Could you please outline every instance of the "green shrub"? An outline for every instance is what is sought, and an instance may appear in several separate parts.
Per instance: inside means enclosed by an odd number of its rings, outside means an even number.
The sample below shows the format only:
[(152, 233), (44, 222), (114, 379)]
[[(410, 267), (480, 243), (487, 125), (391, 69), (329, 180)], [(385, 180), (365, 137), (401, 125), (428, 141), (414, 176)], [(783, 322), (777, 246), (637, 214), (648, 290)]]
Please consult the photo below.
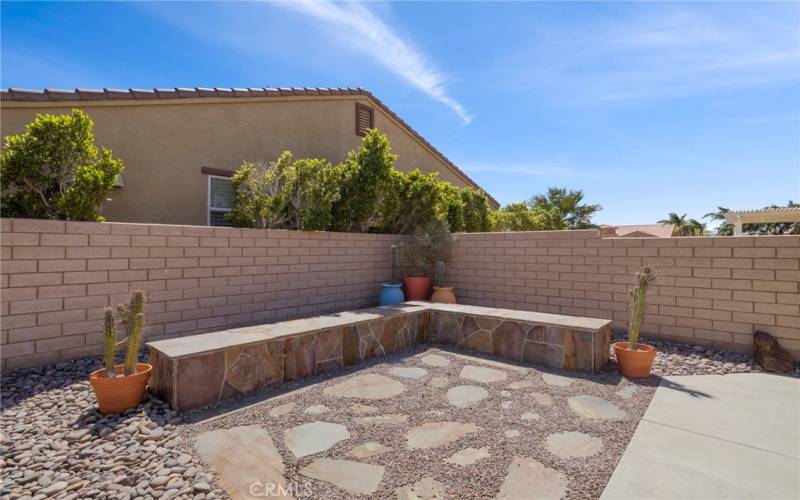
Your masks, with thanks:
[(91, 221), (105, 220), (97, 213), (101, 205), (106, 199), (123, 167), (123, 161), (113, 158), (110, 149), (95, 147), (94, 124), (90, 117), (78, 109), (73, 109), (71, 114), (57, 115), (39, 115), (27, 125), (25, 134), (6, 136), (0, 162), (0, 173), (2, 197), (2, 212), (5, 217), (13, 217)]
[(463, 207), (463, 232), (486, 232), (491, 231), (492, 227), (491, 216), (492, 211), (491, 204), (486, 194), (482, 191), (471, 187), (460, 189), (460, 196)]
[(390, 144), (386, 136), (373, 129), (363, 139), (358, 149), (351, 152), (341, 166), (340, 195), (332, 205), (332, 220), (329, 229), (336, 231), (366, 231), (375, 221), (381, 201), (385, 197), (387, 188), (391, 185), (391, 178), (397, 156), (392, 153)]
[(436, 261), (447, 261), (451, 255), (453, 237), (446, 222), (435, 220), (424, 226), (416, 226), (411, 239), (400, 247), (401, 253), (401, 259), (407, 276), (429, 276)]
[(234, 207), (226, 216), (227, 220), (236, 226), (243, 227), (278, 228), (309, 230), (326, 230), (332, 221), (331, 211), (332, 205), (339, 197), (340, 167), (334, 167), (328, 161), (319, 159), (303, 159), (293, 160), (292, 154), (287, 151), (265, 168), (260, 168), (254, 164), (247, 162), (237, 170), (232, 179), (233, 188), (236, 194)]
[(438, 180), (438, 173), (434, 172), (426, 174), (417, 168), (407, 174), (396, 169), (390, 172), (389, 179), (383, 196), (379, 220), (377, 227), (383, 232), (397, 234), (408, 234), (417, 226), (425, 226), (432, 222), (443, 218), (443, 183)]

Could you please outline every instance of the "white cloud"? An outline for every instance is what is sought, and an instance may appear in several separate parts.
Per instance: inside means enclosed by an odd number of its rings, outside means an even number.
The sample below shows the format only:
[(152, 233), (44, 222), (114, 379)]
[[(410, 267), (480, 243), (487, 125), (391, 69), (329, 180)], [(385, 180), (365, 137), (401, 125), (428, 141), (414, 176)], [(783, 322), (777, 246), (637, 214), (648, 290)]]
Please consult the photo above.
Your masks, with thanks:
[(781, 85), (800, 81), (800, 34), (797, 30), (800, 10), (788, 4), (778, 4), (753, 6), (733, 4), (677, 7), (651, 4), (647, 8), (616, 10), (613, 15), (589, 22), (579, 27), (539, 27), (529, 32), (527, 47), (519, 47), (498, 62), (496, 79), (513, 87), (541, 93), (570, 104), (642, 100), (707, 94), (722, 90)]
[(354, 50), (367, 54), (376, 62), (426, 94), (432, 99), (445, 105), (454, 111), (466, 125), (473, 119), (464, 106), (448, 95), (445, 86), (445, 76), (423, 54), (400, 36), (363, 4), (355, 2), (346, 2), (336, 3), (329, 1), (302, 0), (276, 4), (302, 13), (325, 23), (332, 28), (331, 32)]

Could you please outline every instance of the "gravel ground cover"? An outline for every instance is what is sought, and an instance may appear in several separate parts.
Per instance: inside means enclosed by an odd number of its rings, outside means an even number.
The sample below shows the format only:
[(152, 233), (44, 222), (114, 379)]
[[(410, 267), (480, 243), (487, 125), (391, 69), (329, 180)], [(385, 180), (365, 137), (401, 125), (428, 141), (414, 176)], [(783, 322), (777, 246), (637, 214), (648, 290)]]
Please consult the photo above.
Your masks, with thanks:
[(87, 380), (90, 373), (102, 365), (98, 358), (85, 358), (36, 368), (16, 370), (3, 375), (2, 383), (2, 409), (0, 416), (2, 439), (0, 446), (0, 475), (2, 479), (0, 494), (3, 498), (55, 498), (72, 499), (95, 498), (123, 499), (138, 498), (224, 498), (224, 492), (214, 489), (212, 476), (195, 458), (177, 447), (181, 440), (175, 429), (182, 419), (163, 401), (148, 397), (142, 405), (121, 415), (104, 416), (97, 411), (95, 398)]
[[(394, 488), (405, 486), (435, 472), (450, 498), (492, 496), (498, 489), (514, 456), (524, 455), (566, 475), (568, 498), (595, 498), (603, 488), (653, 393), (659, 378), (634, 383), (618, 377), (613, 360), (605, 373), (594, 376), (568, 374), (576, 380), (566, 387), (547, 385), (541, 371), (525, 366), (526, 375), (509, 365), (506, 381), (482, 383), (459, 378), (465, 365), (482, 366), (479, 362), (465, 361), (453, 352), (441, 354), (451, 359), (447, 367), (430, 366), (420, 362), (421, 353), (377, 362), (282, 388), (288, 390), (304, 387), (305, 392), (274, 399), (275, 391), (264, 391), (244, 401), (263, 401), (242, 411), (224, 414), (242, 402), (186, 415), (176, 415), (166, 404), (150, 396), (137, 408), (123, 415), (101, 416), (96, 410), (96, 402), (86, 378), (102, 363), (95, 357), (3, 373), (0, 418), (0, 496), (7, 498), (226, 498), (215, 473), (197, 457), (193, 440), (203, 431), (252, 423), (267, 429), (284, 460), (286, 478), (311, 482), (320, 498), (348, 498), (353, 495), (329, 484), (300, 475), (300, 469), (320, 457), (341, 457), (384, 466), (386, 470), (375, 496), (395, 496)], [(653, 370), (656, 375), (724, 373), (761, 371), (749, 355), (645, 338), (660, 350)], [(351, 436), (323, 452), (298, 459), (285, 447), (283, 430), (316, 420), (342, 424)], [(324, 389), (363, 372), (381, 375), (403, 384), (404, 390), (395, 400), (359, 401), (327, 397)], [(408, 450), (406, 432), (422, 423), (448, 421), (470, 422), (482, 429), (442, 447)], [(575, 395), (596, 395), (627, 412), (627, 420), (593, 420), (578, 416), (568, 402)], [(463, 384), (483, 388), (488, 396), (473, 405), (461, 408), (447, 402), (447, 389)], [(549, 450), (547, 437), (571, 430), (602, 440), (602, 446), (573, 434), (552, 437), (550, 446), (563, 456), (564, 443), (595, 454), (578, 458), (562, 458)], [(407, 415), (405, 424), (355, 425), (353, 419), (389, 413)], [(348, 455), (352, 448), (369, 441), (379, 442), (393, 450), (361, 459)], [(423, 369), (427, 374), (417, 379), (393, 375), (388, 371), (400, 367)], [(457, 466), (449, 461), (487, 454), (471, 466)], [(269, 412), (289, 403), (295, 403), (284, 415), (270, 416)], [(353, 410), (355, 403), (378, 408), (368, 414)], [(521, 389), (507, 389), (507, 385), (528, 380)], [(196, 422), (215, 413), (224, 415), (212, 421)], [(454, 457), (454, 452), (475, 448)], [(793, 375), (800, 376), (797, 363)], [(554, 401), (548, 407), (546, 396)]]
[[(657, 350), (657, 354), (653, 367), (652, 374), (658, 376), (742, 373), (763, 371), (751, 354), (716, 349), (702, 346), (656, 339), (641, 337), (639, 341), (655, 346)], [(794, 363), (794, 369), (789, 376), (800, 377), (800, 363)], [(627, 341), (627, 337), (614, 334), (610, 342)], [(612, 364), (615, 363), (612, 353)]]
[[(351, 494), (328, 482), (312, 479), (302, 472), (320, 459), (353, 460), (383, 467), (383, 474), (377, 488), (368, 494), (374, 498), (396, 498), (398, 488), (409, 487), (422, 478), (430, 478), (439, 483), (447, 498), (493, 498), (498, 492), (515, 457), (530, 458), (565, 476), (567, 498), (597, 498), (606, 484), (654, 393), (658, 379), (631, 383), (612, 371), (591, 375), (533, 369), (435, 347), (402, 357), (385, 358), (342, 376), (315, 382), (303, 391), (263, 402), (186, 428), (183, 433), (188, 441), (208, 431), (255, 425), (268, 431), (283, 460), (287, 484), (302, 485), (317, 498), (348, 498)], [(298, 458), (287, 444), (287, 430), (317, 422), (337, 424), (346, 428), (348, 436), (322, 451)], [(403, 385), (403, 392), (377, 400), (333, 396), (344, 381), (372, 375), (383, 376)], [(410, 448), (414, 433), (441, 421), (475, 426), (475, 430), (453, 441), (428, 448)], [(570, 398), (591, 396), (590, 402), (608, 402), (612, 418), (591, 418)], [(376, 455), (354, 459), (351, 450), (365, 444), (386, 450)], [(452, 461), (476, 453), (483, 457), (471, 465), (458, 465)], [(446, 366), (432, 366), (424, 361), (432, 359), (444, 365), (439, 358), (446, 360)], [(426, 434), (422, 441), (435, 443), (437, 434)], [(479, 368), (489, 368), (488, 378), (479, 379), (486, 374)]]

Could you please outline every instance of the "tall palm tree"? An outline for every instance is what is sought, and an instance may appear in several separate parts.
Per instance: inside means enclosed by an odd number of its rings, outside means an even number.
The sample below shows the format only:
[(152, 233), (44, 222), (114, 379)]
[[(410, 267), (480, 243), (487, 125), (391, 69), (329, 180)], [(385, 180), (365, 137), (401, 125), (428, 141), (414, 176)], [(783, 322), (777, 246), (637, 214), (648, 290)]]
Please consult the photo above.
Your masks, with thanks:
[(687, 213), (679, 216), (676, 212), (671, 212), (666, 219), (659, 220), (658, 224), (672, 224), (674, 225), (679, 236), (689, 236), (695, 234), (696, 227), (691, 220), (687, 219)]
[(723, 221), (717, 228), (717, 235), (722, 236), (729, 236), (733, 235), (734, 229), (733, 225), (725, 222), (726, 218), (725, 216), (729, 209), (724, 207), (718, 206), (716, 212), (711, 212), (707, 213), (702, 217), (705, 219), (709, 219), (712, 221)]
[(529, 202), (532, 208), (546, 211), (558, 214), (561, 220), (559, 224), (555, 225), (565, 226), (570, 229), (584, 229), (596, 227), (591, 221), (591, 217), (602, 208), (599, 204), (590, 204), (582, 203), (585, 194), (580, 190), (569, 190), (562, 188), (557, 188), (553, 187), (548, 189), (547, 193), (543, 195), (535, 195)]

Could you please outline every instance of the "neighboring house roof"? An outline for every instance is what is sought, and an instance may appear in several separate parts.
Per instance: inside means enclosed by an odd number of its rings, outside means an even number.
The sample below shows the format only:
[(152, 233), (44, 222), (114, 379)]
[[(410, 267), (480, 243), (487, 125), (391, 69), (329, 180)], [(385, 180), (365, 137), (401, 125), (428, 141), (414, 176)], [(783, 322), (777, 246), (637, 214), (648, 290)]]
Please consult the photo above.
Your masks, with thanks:
[(672, 236), (675, 229), (675, 224), (644, 224), (642, 225), (632, 225), (610, 226), (614, 228), (614, 236), (619, 237), (659, 237), (664, 238)]
[(776, 207), (769, 208), (746, 210), (732, 210), (725, 213), (726, 222), (730, 224), (746, 224), (753, 223), (757, 224), (764, 223), (783, 223), (800, 222), (800, 207)]
[(0, 90), (0, 101), (38, 102), (43, 101), (91, 101), (114, 100), (162, 100), (196, 98), (237, 98), (299, 96), (341, 96), (346, 95), (365, 96), (420, 142), (444, 163), (469, 184), (485, 193), (495, 207), (499, 207), (500, 203), (401, 118), (368, 90), (361, 88), (319, 88), (313, 87), (293, 88), (186, 88), (178, 87), (176, 88), (134, 89), (76, 89), (72, 90), (52, 89), (34, 90), (13, 88)]

